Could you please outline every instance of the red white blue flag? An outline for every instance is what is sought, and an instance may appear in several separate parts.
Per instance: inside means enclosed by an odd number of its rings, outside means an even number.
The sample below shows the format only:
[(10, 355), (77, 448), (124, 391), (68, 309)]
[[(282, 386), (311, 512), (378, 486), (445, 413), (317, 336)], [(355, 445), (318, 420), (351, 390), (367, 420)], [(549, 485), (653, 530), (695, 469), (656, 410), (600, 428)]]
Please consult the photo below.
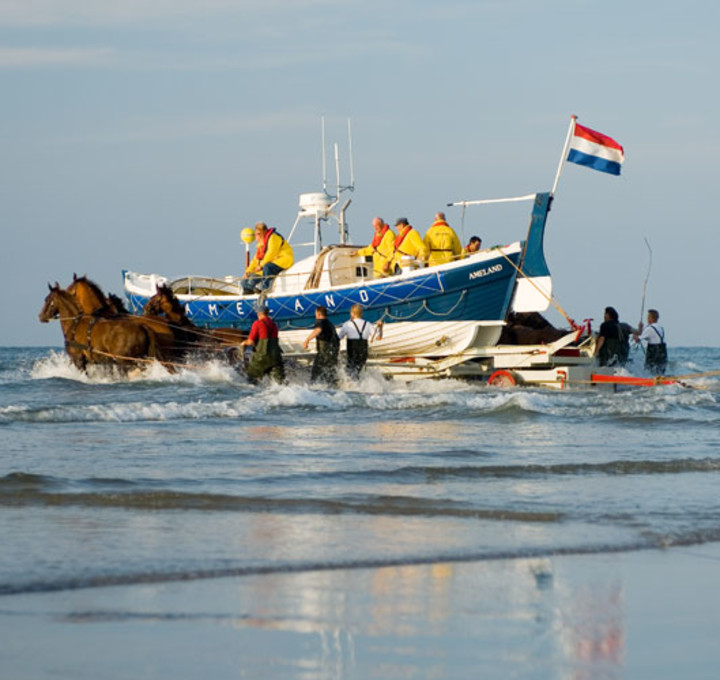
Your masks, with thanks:
[(624, 152), (623, 147), (610, 137), (578, 124), (575, 124), (567, 161), (589, 167), (596, 170), (619, 176), (624, 158)]

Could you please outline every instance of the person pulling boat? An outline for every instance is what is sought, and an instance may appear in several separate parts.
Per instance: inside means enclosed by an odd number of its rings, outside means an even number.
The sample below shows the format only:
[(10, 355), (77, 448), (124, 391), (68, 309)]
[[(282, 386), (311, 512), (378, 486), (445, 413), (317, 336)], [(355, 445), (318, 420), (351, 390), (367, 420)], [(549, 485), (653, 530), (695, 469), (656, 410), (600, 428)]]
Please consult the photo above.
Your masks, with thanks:
[(638, 330), (633, 336), (635, 343), (646, 342), (645, 357), (645, 368), (650, 372), (657, 375), (664, 375), (667, 365), (667, 347), (665, 341), (665, 329), (658, 323), (659, 319), (659, 312), (654, 309), (649, 309), (647, 313), (647, 319), (648, 325), (644, 327), (641, 321)]
[(629, 324), (620, 322), (618, 313), (614, 307), (609, 306), (604, 309), (604, 320), (600, 327), (595, 352), (600, 366), (625, 365), (629, 358), (629, 339), (634, 330)]
[(284, 364), (278, 338), (279, 334), (278, 327), (270, 317), (268, 307), (260, 306), (257, 310), (257, 320), (253, 323), (248, 338), (241, 344), (246, 347), (250, 347), (254, 349), (246, 370), (249, 380), (254, 383), (259, 382), (264, 376), (269, 375), (278, 383), (285, 383), (285, 377)]
[(383, 321), (379, 320), (375, 325), (363, 319), (363, 307), (359, 304), (353, 304), (350, 310), (350, 319), (343, 324), (338, 333), (338, 339), (346, 338), (346, 371), (350, 378), (357, 380), (368, 359), (368, 344), (376, 339), (381, 341)]
[(323, 306), (317, 306), (315, 314), (316, 322), (313, 330), (306, 338), (303, 346), (307, 350), (311, 341), (315, 338), (316, 344), (316, 353), (311, 372), (311, 383), (324, 382), (333, 387), (337, 385), (337, 366), (339, 351), (339, 338), (334, 325), (329, 321), (327, 308)]

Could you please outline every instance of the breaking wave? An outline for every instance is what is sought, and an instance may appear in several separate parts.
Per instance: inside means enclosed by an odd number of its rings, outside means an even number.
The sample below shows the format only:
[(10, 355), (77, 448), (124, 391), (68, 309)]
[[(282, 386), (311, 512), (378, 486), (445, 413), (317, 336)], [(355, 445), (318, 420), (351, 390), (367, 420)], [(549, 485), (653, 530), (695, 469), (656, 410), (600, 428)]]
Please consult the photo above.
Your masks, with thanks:
[[(511, 420), (523, 417), (578, 418), (586, 420), (642, 420), (717, 424), (720, 419), (720, 395), (711, 391), (685, 389), (681, 387), (645, 388), (621, 394), (580, 391), (555, 392), (538, 388), (500, 390), (482, 385), (443, 381), (402, 384), (377, 384), (371, 379), (345, 389), (328, 389), (308, 384), (268, 385), (258, 388), (249, 385), (229, 367), (211, 363), (198, 370), (188, 370), (171, 376), (159, 367), (152, 369), (141, 378), (120, 382), (110, 376), (90, 377), (78, 374), (78, 379), (101, 386), (114, 385), (117, 391), (71, 393), (48, 404), (40, 391), (35, 399), (0, 406), (0, 424), (21, 423), (128, 422), (250, 418), (277, 411), (300, 409), (322, 412), (395, 413), (424, 413), (426, 418), (443, 417), (450, 413), (460, 420), (487, 414)], [(35, 379), (62, 378), (76, 380), (73, 367), (51, 361), (34, 369)]]

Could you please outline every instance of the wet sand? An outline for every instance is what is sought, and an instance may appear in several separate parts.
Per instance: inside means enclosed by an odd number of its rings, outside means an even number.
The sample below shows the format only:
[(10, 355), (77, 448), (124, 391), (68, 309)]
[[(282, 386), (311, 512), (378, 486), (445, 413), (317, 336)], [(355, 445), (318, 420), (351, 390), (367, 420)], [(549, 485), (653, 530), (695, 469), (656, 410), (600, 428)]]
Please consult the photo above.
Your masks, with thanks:
[(720, 543), (664, 550), (348, 570), (318, 571), (5, 596), (0, 598), (0, 677), (9, 679), (122, 679), (329, 678), (599, 678), (708, 679), (718, 677), (720, 646)]

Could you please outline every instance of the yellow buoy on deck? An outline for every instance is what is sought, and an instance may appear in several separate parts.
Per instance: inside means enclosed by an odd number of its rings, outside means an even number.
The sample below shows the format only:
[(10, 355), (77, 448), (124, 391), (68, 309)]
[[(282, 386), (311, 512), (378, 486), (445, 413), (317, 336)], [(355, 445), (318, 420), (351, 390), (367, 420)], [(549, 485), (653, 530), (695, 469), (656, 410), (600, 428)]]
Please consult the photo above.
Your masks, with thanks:
[(253, 242), (255, 239), (254, 229), (248, 227), (243, 229), (242, 230), (240, 235), (242, 240), (243, 241), (248, 244)]

